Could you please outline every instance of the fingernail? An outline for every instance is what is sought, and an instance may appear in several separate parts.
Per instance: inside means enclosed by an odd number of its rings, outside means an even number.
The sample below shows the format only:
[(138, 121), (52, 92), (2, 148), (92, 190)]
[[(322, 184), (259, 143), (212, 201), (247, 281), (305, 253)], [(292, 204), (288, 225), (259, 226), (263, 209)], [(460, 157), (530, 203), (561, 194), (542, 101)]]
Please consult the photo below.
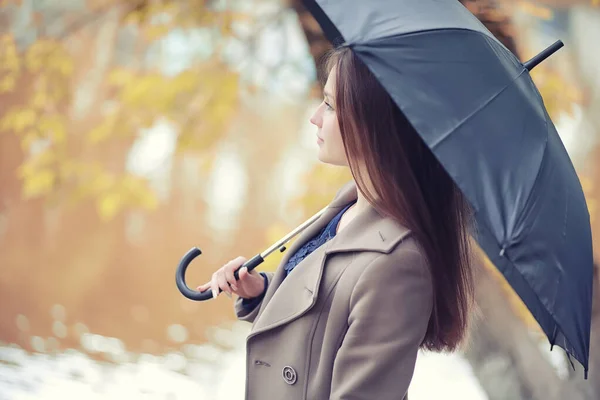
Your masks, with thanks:
[(216, 298), (218, 296), (218, 292), (216, 290), (212, 290), (213, 298)]
[(231, 284), (231, 288), (235, 291), (239, 290), (238, 289), (236, 285), (235, 284)]

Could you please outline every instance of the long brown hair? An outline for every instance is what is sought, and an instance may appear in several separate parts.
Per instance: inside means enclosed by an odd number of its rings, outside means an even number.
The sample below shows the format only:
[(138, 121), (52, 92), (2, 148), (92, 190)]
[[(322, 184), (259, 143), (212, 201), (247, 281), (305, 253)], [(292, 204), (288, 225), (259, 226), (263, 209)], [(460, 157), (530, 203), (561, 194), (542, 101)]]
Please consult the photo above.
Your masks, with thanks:
[[(473, 295), (472, 275), (470, 266), (469, 233), (471, 222), (470, 208), (462, 193), (431, 151), (369, 69), (350, 48), (344, 47), (333, 50), (328, 55), (326, 65), (328, 73), (335, 66), (336, 82), (334, 93), (336, 110), (342, 138), (352, 174), (359, 189), (365, 197), (379, 212), (394, 219), (411, 230), (414, 236), (426, 255), (433, 280), (434, 296), (433, 310), (425, 337), (421, 346), (426, 349), (439, 351), (456, 349), (464, 337), (467, 329), (469, 310)], [(363, 173), (367, 175), (375, 194), (369, 192)]]

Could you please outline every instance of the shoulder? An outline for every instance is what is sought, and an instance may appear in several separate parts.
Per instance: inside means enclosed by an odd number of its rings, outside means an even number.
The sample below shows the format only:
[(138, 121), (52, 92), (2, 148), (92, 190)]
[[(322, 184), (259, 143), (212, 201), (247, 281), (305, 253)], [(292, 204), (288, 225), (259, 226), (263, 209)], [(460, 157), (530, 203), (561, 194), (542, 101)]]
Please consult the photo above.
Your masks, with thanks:
[(417, 270), (423, 273), (429, 273), (426, 253), (425, 252), (411, 232), (404, 238), (387, 254), (386, 260), (391, 264), (398, 265), (398, 268), (408, 268)]
[[(393, 314), (395, 319), (402, 315), (409, 315), (414, 322), (422, 320), (425, 325), (433, 308), (433, 298), (434, 294), (433, 281), (427, 263), (425, 254), (411, 235), (402, 241), (389, 253), (377, 253), (357, 255), (354, 264), (355, 272), (354, 281), (349, 300), (349, 313), (358, 319), (357, 315), (367, 315), (372, 312)], [(390, 309), (383, 305), (389, 305)]]
[(346, 272), (349, 284), (353, 287), (355, 291), (363, 286), (373, 287), (375, 291), (378, 286), (386, 287), (398, 285), (410, 286), (414, 285), (427, 292), (432, 292), (432, 279), (425, 252), (410, 232), (398, 239), (391, 248), (381, 247), (375, 250), (371, 248), (358, 251), (354, 254), (353, 260)]
[(364, 265), (364, 269), (359, 279), (364, 279), (368, 275), (377, 277), (381, 280), (385, 280), (387, 284), (394, 284), (399, 281), (406, 281), (408, 275), (430, 282), (431, 278), (426, 255), (424, 251), (410, 232), (406, 237), (401, 240), (390, 252), (378, 253), (371, 257), (367, 265)]

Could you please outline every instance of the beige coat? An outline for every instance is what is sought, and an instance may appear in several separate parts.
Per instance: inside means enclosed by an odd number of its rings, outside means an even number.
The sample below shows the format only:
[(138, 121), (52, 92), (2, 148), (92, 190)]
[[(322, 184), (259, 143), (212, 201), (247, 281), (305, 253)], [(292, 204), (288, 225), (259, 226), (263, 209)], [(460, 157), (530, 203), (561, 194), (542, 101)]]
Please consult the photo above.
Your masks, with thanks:
[(322, 216), (305, 230), (292, 245), (274, 273), (269, 273), (268, 289), (261, 304), (249, 313), (242, 308), (240, 297), (234, 302), (237, 318), (253, 323), (247, 341), (246, 400), (368, 400), (402, 400), (406, 394), (413, 374), (419, 346), (425, 334), (432, 308), (432, 281), (422, 253), (408, 230), (388, 218), (383, 218), (372, 206), (360, 213), (332, 239), (313, 252), (284, 279), (284, 265), (290, 256), (321, 229), (346, 205), (357, 196), (355, 182), (349, 182), (339, 191)]

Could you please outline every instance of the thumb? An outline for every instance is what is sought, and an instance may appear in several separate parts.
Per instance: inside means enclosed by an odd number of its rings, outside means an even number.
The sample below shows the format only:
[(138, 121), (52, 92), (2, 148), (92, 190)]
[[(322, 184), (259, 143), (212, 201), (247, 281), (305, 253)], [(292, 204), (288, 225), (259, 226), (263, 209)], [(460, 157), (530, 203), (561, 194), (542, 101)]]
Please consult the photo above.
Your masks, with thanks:
[(258, 272), (254, 269), (250, 271), (249, 272), (247, 267), (244, 267), (239, 270), (238, 276), (239, 275), (240, 280), (246, 280), (251, 277), (254, 278), (260, 277), (259, 272)]
[[(260, 273), (255, 269), (254, 269), (249, 272), (247, 272), (247, 273), (253, 277), (260, 277)], [(247, 267), (244, 268), (246, 268), (246, 272), (247, 271)]]

